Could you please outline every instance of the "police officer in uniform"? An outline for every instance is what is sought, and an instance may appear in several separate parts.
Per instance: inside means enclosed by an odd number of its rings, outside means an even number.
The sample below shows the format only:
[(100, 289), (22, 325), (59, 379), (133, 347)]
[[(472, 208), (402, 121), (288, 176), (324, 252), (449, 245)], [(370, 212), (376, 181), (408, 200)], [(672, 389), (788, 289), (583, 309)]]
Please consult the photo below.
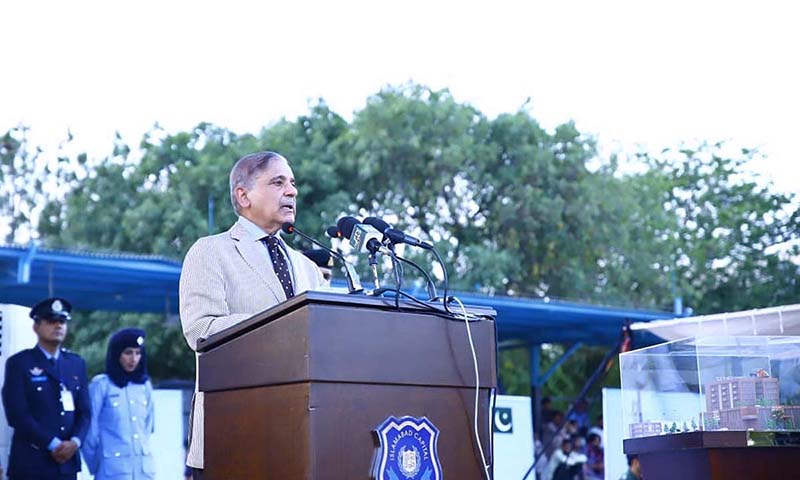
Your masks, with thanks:
[(91, 418), (85, 362), (81, 357), (60, 347), (66, 338), (71, 308), (70, 303), (61, 298), (50, 298), (39, 303), (29, 312), (34, 321), (33, 328), (38, 338), (37, 345), (12, 356), (6, 361), (5, 380), (2, 389), (2, 399), (8, 423), (14, 430), (7, 471), (10, 480), (74, 480), (81, 469), (81, 462), (78, 450), (87, 433)]

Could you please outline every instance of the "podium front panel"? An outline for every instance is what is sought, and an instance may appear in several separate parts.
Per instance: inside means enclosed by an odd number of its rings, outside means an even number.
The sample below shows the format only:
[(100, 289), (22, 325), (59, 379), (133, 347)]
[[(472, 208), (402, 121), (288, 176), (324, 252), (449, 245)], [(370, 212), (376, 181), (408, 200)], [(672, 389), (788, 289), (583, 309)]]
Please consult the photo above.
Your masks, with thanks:
[[(208, 479), (243, 480), (247, 479), (348, 480), (369, 479), (377, 452), (378, 440), (373, 430), (389, 416), (425, 417), (440, 430), (437, 448), (444, 478), (471, 480), (483, 479), (477, 446), (474, 440), (473, 425), (474, 389), (392, 385), (330, 383), (325, 382), (261, 387), (206, 394), (206, 475)], [(479, 400), (479, 433), (488, 462), (492, 461), (489, 440), (489, 389), (481, 389)]]

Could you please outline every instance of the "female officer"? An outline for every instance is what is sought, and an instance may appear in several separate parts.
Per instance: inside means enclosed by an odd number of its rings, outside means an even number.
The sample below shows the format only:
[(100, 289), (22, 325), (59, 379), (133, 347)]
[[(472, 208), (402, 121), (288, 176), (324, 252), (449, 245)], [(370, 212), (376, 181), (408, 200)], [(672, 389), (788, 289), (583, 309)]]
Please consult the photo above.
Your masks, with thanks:
[(96, 480), (113, 479), (117, 480), (128, 479), (155, 479), (154, 463), (149, 444), (149, 438), (154, 429), (154, 412), (152, 398), (152, 387), (147, 375), (145, 347), (145, 332), (137, 328), (126, 328), (115, 333), (110, 339), (106, 359), (106, 373), (95, 376), (89, 386), (92, 409), (92, 422), (85, 442), (81, 450), (91, 473), (95, 475)]

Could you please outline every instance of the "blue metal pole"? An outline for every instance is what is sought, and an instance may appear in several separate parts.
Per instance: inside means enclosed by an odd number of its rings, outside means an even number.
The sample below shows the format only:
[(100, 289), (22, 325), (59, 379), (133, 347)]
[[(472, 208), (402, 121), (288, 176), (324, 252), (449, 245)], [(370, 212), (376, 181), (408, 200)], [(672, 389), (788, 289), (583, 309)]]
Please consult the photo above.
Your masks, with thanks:
[(541, 431), (541, 401), (542, 393), (541, 388), (543, 384), (540, 379), (541, 357), (541, 344), (530, 345), (530, 371), (532, 410), (533, 418), (534, 446), (535, 444), (536, 433)]
[(20, 258), (18, 262), (17, 275), (17, 283), (22, 284), (26, 284), (30, 282), (31, 269), (32, 263), (38, 248), (38, 243), (32, 240), (29, 244), (28, 251), (25, 256)]
[(540, 379), (541, 384), (544, 385), (549, 379), (556, 370), (568, 359), (583, 345), (581, 342), (577, 342), (570, 346), (561, 356), (548, 370)]

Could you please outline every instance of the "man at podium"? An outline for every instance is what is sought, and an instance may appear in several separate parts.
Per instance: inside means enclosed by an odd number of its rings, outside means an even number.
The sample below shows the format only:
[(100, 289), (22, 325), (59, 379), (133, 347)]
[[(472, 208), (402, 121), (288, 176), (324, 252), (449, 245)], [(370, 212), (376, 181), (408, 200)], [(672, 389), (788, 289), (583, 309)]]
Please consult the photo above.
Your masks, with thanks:
[[(317, 266), (310, 260), (284, 243), (278, 234), (284, 222), (295, 222), (297, 193), (293, 172), (286, 159), (278, 153), (266, 151), (246, 155), (237, 161), (230, 173), (230, 193), (232, 206), (239, 217), (236, 223), (226, 232), (201, 238), (189, 249), (184, 261), (180, 281), (180, 316), (184, 335), (190, 347), (195, 351), (199, 340), (232, 326), (301, 292), (317, 288), (323, 284), (323, 278)], [(193, 469), (195, 480), (203, 479), (203, 393), (195, 390), (190, 425), (187, 465)]]

